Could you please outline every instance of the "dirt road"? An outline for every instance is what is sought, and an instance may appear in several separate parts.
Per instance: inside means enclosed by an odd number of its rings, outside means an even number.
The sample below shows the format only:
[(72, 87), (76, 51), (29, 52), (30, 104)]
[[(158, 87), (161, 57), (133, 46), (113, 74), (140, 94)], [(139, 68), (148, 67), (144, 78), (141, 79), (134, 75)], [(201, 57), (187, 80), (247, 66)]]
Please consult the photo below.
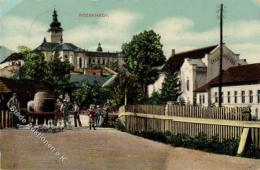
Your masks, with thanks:
[[(55, 152), (52, 151), (28, 130), (0, 130), (1, 169), (26, 169), (55, 170), (59, 169), (80, 170), (86, 169), (101, 170), (146, 170), (181, 169), (185, 170), (194, 169), (210, 169), (208, 170), (219, 169), (235, 170), (242, 169), (260, 169), (260, 161), (256, 160), (208, 153), (181, 148), (176, 148), (163, 144), (127, 134), (113, 129), (101, 129), (90, 131), (86, 129), (73, 129), (61, 133), (51, 134), (44, 134), (44, 136), (49, 143), (55, 147)], [(55, 155), (57, 151), (65, 158), (63, 162), (60, 158)]]

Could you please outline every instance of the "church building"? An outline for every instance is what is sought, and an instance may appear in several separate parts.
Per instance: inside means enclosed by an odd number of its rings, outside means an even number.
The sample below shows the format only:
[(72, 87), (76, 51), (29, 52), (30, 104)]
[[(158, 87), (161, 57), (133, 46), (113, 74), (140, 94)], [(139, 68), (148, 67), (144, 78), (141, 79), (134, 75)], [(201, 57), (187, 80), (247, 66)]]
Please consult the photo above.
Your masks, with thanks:
[(87, 68), (97, 66), (103, 66), (107, 65), (111, 63), (115, 63), (119, 65), (123, 65), (123, 59), (120, 52), (104, 52), (101, 46), (101, 43), (98, 43), (98, 47), (97, 47), (96, 51), (89, 51), (79, 47), (71, 43), (69, 43), (63, 42), (63, 29), (61, 26), (61, 24), (58, 19), (58, 15), (56, 10), (54, 9), (52, 17), (52, 22), (50, 23), (50, 27), (47, 32), (49, 33), (49, 37), (48, 41), (44, 38), (42, 43), (35, 50), (43, 52), (46, 61), (51, 61), (55, 53), (58, 53), (58, 55), (62, 61), (67, 60), (74, 66), (75, 71), (81, 71), (83, 72), (85, 68)]

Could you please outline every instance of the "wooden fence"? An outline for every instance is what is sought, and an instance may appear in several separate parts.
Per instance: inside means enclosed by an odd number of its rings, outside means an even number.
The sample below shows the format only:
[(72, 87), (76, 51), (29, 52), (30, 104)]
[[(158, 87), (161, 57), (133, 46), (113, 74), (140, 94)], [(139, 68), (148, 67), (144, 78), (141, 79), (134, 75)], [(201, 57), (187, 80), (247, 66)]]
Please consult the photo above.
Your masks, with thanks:
[(176, 133), (180, 133), (189, 135), (193, 137), (197, 135), (202, 132), (206, 134), (208, 138), (218, 135), (221, 141), (224, 139), (229, 139), (234, 138), (238, 139), (240, 138), (244, 128), (249, 128), (251, 132), (249, 134), (254, 144), (260, 149), (260, 121), (250, 121), (250, 108), (229, 108), (225, 107), (221, 108), (213, 107), (189, 106), (175, 105), (160, 105), (156, 106), (152, 105), (129, 105), (124, 108), (124, 112), (120, 109), (121, 111), (119, 116), (126, 126), (127, 130), (132, 131), (159, 131), (163, 132), (170, 131)]
[(10, 112), (8, 111), (0, 110), (0, 129), (9, 128), (13, 127), (12, 126), (12, 116)]

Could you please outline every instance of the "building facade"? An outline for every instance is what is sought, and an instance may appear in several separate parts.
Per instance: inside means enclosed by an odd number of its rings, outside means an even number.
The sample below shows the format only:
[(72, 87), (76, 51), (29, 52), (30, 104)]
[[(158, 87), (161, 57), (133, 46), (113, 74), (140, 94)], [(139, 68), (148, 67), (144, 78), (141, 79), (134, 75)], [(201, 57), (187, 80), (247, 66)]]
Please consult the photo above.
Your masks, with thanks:
[[(212, 45), (214, 46), (210, 46), (183, 52), (175, 54), (175, 50), (174, 49), (171, 56), (164, 65), (161, 70), (163, 72), (178, 72), (181, 88), (182, 93), (179, 98), (187, 104), (195, 104), (197, 99), (196, 98), (195, 90), (215, 77), (219, 74), (219, 64), (220, 46), (216, 45)], [(246, 61), (240, 59), (238, 54), (236, 54), (232, 51), (225, 45), (223, 47), (223, 70), (226, 70), (231, 67), (246, 64)], [(158, 91), (162, 88), (162, 83), (165, 81), (162, 73), (160, 77), (154, 84), (148, 85), (148, 94), (150, 97), (152, 93)]]
[[(250, 106), (251, 110), (252, 116), (256, 118), (256, 119), (260, 119), (260, 62), (255, 64), (251, 64), (235, 66), (228, 69), (223, 73), (222, 88), (222, 105), (232, 107), (246, 107)], [(213, 105), (218, 107), (219, 97), (219, 93), (218, 89), (219, 85), (219, 76), (217, 76), (207, 83), (195, 90), (196, 92), (196, 102), (198, 105), (207, 106)]]
[(55, 54), (59, 56), (59, 57), (62, 61), (67, 60), (74, 66), (75, 71), (82, 71), (85, 69), (84, 68), (109, 65), (110, 63), (114, 63), (120, 65), (124, 64), (123, 63), (123, 59), (120, 52), (104, 52), (101, 46), (101, 43), (98, 43), (98, 47), (97, 47), (96, 51), (89, 51), (79, 47), (71, 43), (67, 43), (63, 42), (63, 27), (62, 29), (61, 24), (58, 20), (58, 15), (56, 10), (54, 9), (52, 17), (52, 22), (50, 23), (50, 27), (47, 32), (49, 33), (49, 36), (48, 41), (44, 37), (42, 44), (38, 46), (35, 50), (39, 51), (43, 53), (45, 57), (45, 61), (51, 61)]

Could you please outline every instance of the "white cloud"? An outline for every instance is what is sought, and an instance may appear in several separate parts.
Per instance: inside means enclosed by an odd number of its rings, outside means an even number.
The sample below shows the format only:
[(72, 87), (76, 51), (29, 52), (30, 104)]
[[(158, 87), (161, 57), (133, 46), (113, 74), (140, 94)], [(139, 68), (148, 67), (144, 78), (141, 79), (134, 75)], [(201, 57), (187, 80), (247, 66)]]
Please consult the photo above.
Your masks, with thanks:
[(237, 44), (235, 43), (230, 45), (230, 48), (237, 53), (239, 53), (241, 57), (239, 58), (246, 58), (249, 64), (250, 63), (258, 63), (260, 62), (259, 58), (260, 60), (260, 43), (241, 43)]
[[(129, 40), (131, 37), (133, 33), (133, 29), (132, 29), (134, 25), (143, 19), (143, 16), (140, 14), (127, 11), (122, 11), (118, 10), (112, 12), (108, 14), (109, 16), (107, 17), (99, 18), (96, 24), (94, 25), (88, 25), (90, 24), (83, 25), (77, 28), (66, 31), (65, 31), (64, 35), (64, 39), (73, 42), (77, 44), (83, 44), (87, 47), (89, 47), (93, 44), (97, 44), (100, 40), (105, 47), (105, 49), (116, 50), (120, 50), (121, 48), (122, 43)], [(89, 50), (93, 50), (92, 46)]]
[(33, 48), (34, 47), (39, 44), (40, 44), (46, 32), (46, 28), (45, 28), (44, 24), (37, 22), (33, 22), (29, 19), (19, 17), (15, 16), (8, 16), (6, 17), (1, 19), (2, 30), (1, 35), (1, 39), (0, 43), (12, 49), (17, 49), (17, 46), (21, 45), (25, 45)]
[[(219, 28), (214, 28), (207, 30), (203, 32), (196, 32), (191, 29), (194, 25), (193, 21), (187, 18), (176, 18), (167, 18), (163, 20), (156, 23), (153, 27), (155, 31), (161, 35), (161, 40), (164, 45), (164, 49), (166, 56), (169, 56), (173, 48), (179, 52), (185, 50), (189, 50), (195, 48), (217, 44), (219, 40)], [(254, 20), (249, 21), (243, 21), (230, 23), (224, 25), (224, 34), (225, 42), (229, 42), (226, 44), (236, 53), (240, 53), (242, 58), (246, 58), (250, 63), (255, 62), (259, 62), (258, 58), (260, 53), (259, 47), (260, 41), (260, 21)], [(252, 43), (252, 39), (254, 39), (255, 43)]]

